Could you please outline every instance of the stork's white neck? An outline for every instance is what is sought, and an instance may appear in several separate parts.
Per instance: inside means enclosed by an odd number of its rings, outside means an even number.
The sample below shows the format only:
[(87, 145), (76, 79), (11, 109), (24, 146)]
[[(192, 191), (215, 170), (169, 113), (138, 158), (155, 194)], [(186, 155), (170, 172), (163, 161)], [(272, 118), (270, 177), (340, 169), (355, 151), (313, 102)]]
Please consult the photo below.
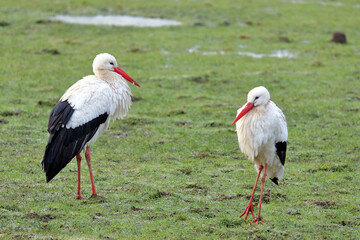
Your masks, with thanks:
[(114, 92), (113, 99), (113, 103), (116, 107), (115, 110), (111, 116), (112, 119), (123, 118), (126, 114), (131, 105), (132, 101), (131, 100), (131, 96), (132, 96), (130, 88), (128, 85), (126, 80), (120, 75), (114, 72), (108, 72), (105, 74), (97, 74), (96, 77), (104, 81), (110, 85)]

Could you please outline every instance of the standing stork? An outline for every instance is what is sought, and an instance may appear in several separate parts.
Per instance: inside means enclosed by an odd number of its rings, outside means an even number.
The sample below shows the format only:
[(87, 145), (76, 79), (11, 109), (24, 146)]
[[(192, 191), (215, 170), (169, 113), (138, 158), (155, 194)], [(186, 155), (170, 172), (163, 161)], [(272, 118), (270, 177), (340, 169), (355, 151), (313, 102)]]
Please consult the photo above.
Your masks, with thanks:
[(256, 223), (263, 221), (260, 215), (263, 191), (266, 176), (270, 178), (277, 186), (284, 173), (284, 168), (286, 153), (286, 149), (288, 134), (286, 120), (285, 116), (275, 103), (270, 100), (270, 94), (265, 87), (261, 86), (253, 89), (248, 93), (247, 102), (242, 108), (238, 109), (236, 117), (232, 124), (236, 123), (236, 129), (240, 148), (243, 153), (255, 164), (255, 168), (258, 172), (257, 176), (250, 200), (245, 210), (240, 217), (244, 215), (246, 219), (250, 211), (254, 218), (254, 209), (253, 200), (254, 194), (260, 174), (262, 173), (260, 198), (258, 216), (251, 223)]
[(96, 141), (99, 136), (108, 128), (110, 119), (122, 119), (126, 114), (131, 104), (131, 92), (126, 80), (139, 87), (141, 86), (121, 69), (119, 68), (115, 57), (107, 53), (101, 53), (96, 56), (93, 62), (93, 71), (95, 75), (86, 76), (70, 87), (60, 99), (53, 109), (50, 114), (48, 125), (48, 131), (50, 134), (43, 158), (42, 162), (42, 166), (46, 174), (46, 179), (49, 183), (76, 155), (78, 171), (78, 185), (77, 198), (81, 200), (80, 184), (81, 162), (81, 151), (85, 149), (85, 156), (90, 174), (92, 189), (92, 193), (91, 197), (101, 197), (96, 193), (91, 165), (90, 144)]

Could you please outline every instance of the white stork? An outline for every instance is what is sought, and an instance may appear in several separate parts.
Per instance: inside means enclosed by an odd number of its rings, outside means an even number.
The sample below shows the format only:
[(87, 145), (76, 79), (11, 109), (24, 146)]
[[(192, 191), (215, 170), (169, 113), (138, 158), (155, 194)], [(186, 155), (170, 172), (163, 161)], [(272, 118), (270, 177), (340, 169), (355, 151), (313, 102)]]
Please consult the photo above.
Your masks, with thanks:
[(85, 156), (90, 174), (92, 189), (92, 193), (91, 197), (102, 197), (96, 193), (91, 165), (90, 158), (90, 144), (96, 140), (109, 126), (110, 119), (122, 119), (126, 114), (131, 104), (131, 92), (126, 80), (140, 87), (138, 83), (118, 67), (115, 57), (107, 53), (101, 53), (96, 56), (93, 62), (93, 71), (95, 75), (86, 76), (70, 87), (60, 99), (53, 109), (50, 114), (48, 125), (48, 131), (50, 134), (43, 158), (42, 165), (45, 172), (47, 182), (51, 181), (75, 156), (77, 160), (78, 174), (78, 184), (77, 199), (81, 198), (80, 186), (81, 160), (81, 151), (85, 149)]
[(286, 154), (286, 150), (288, 134), (286, 120), (285, 116), (275, 103), (270, 100), (270, 94), (265, 87), (261, 86), (253, 89), (248, 93), (247, 102), (242, 108), (238, 109), (236, 117), (232, 124), (236, 123), (236, 129), (238, 136), (239, 145), (242, 152), (255, 164), (255, 168), (258, 172), (257, 176), (250, 200), (245, 210), (240, 217), (244, 215), (246, 219), (250, 211), (254, 218), (254, 209), (253, 200), (254, 194), (260, 174), (262, 173), (260, 198), (258, 216), (251, 223), (256, 223), (263, 221), (260, 215), (263, 190), (265, 182), (266, 176), (276, 184), (282, 177), (284, 173), (284, 167)]

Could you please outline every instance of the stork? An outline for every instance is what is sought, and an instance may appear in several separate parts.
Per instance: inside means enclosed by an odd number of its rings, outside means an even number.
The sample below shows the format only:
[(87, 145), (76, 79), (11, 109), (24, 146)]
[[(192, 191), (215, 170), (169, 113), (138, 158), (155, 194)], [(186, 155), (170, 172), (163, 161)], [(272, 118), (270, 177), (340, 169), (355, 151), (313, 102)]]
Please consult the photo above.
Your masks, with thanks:
[(46, 175), (46, 182), (50, 181), (76, 156), (77, 161), (78, 181), (77, 199), (81, 199), (80, 183), (81, 167), (81, 157), (80, 153), (84, 150), (87, 163), (89, 170), (92, 188), (92, 193), (91, 197), (103, 197), (97, 194), (95, 187), (91, 164), (90, 146), (109, 126), (110, 119), (122, 119), (126, 114), (131, 105), (131, 92), (126, 80), (139, 87), (141, 86), (120, 68), (119, 68), (115, 57), (107, 53), (101, 53), (96, 56), (93, 62), (93, 71), (95, 75), (90, 75), (83, 78), (71, 86), (60, 99), (51, 112), (48, 123), (48, 131), (50, 134), (41, 165)]
[(240, 149), (255, 165), (257, 172), (257, 176), (249, 202), (245, 210), (240, 217), (245, 216), (245, 221), (250, 211), (254, 217), (254, 210), (253, 199), (255, 191), (260, 176), (262, 173), (261, 183), (261, 187), (258, 216), (249, 224), (255, 223), (256, 224), (263, 220), (260, 215), (263, 191), (266, 175), (277, 185), (279, 180), (283, 177), (288, 133), (287, 128), (286, 119), (282, 111), (277, 107), (275, 103), (270, 100), (270, 94), (265, 87), (261, 86), (253, 89), (248, 93), (247, 99), (247, 103), (237, 111), (237, 115), (232, 124), (236, 123), (236, 128)]

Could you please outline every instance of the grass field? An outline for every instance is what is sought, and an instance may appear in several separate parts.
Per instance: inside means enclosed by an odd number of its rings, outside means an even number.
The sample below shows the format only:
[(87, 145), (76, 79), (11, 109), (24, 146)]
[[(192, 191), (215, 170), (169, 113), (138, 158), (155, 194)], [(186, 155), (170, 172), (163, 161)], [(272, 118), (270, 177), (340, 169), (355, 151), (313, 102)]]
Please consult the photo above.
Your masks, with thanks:
[[(0, 234), (0, 239), (285, 239), (358, 239), (360, 232), (360, 179), (359, 175), (360, 103), (360, 5), (357, 0), (330, 0), (194, 1), (98, 1), (92, 0), (74, 1), (10, 1), (0, 0)], [(83, 162), (82, 191), (84, 199), (76, 201), (76, 161), (72, 162), (48, 184), (40, 164), (48, 137), (47, 124), (50, 111), (66, 89), (83, 76), (92, 74), (91, 64), (95, 55), (102, 52), (113, 53), (122, 68), (140, 84), (141, 88), (131, 87), (135, 100), (125, 120), (112, 122), (110, 129), (91, 147), (95, 182), (99, 194), (106, 196), (108, 200), (90, 199), (91, 187), (86, 166)], [(260, 85), (267, 87), (274, 101), (283, 111), (287, 117), (289, 136), (285, 175), (278, 187), (267, 180), (262, 215), (270, 224), (250, 225), (240, 217), (247, 203), (256, 175), (253, 165), (239, 150), (235, 128), (231, 123), (239, 107), (246, 102), (246, 95), (249, 90)], [(56, 14), (93, 15), (124, 14), (138, 16), (167, 18), (183, 22), (181, 27), (147, 28), (72, 25), (45, 21)], [(287, 50), (296, 56), (292, 58), (263, 57), (253, 58), (241, 53), (270, 54), (278, 50)], [(329, 42), (334, 31), (342, 31), (347, 34), (348, 44), (340, 44)], [(256, 203), (259, 198), (259, 190), (255, 196)]]

